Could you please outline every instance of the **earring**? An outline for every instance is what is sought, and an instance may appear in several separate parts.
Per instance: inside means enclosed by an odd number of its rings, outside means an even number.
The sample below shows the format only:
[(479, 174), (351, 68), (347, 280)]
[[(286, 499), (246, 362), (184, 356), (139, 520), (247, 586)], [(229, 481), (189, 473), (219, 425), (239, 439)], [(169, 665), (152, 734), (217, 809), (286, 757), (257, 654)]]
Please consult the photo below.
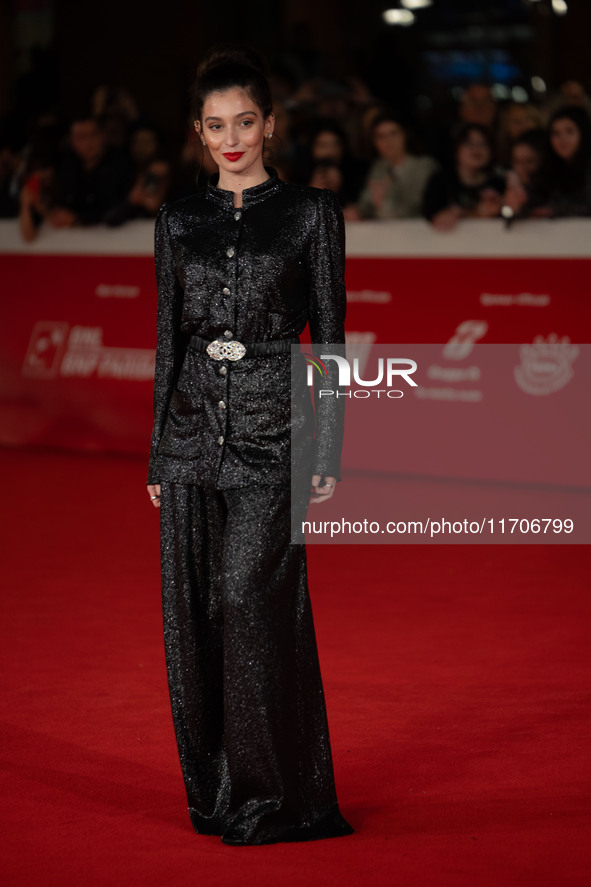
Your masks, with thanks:
[(270, 139), (272, 138), (273, 134), (272, 132), (271, 132), (267, 134), (267, 138)]

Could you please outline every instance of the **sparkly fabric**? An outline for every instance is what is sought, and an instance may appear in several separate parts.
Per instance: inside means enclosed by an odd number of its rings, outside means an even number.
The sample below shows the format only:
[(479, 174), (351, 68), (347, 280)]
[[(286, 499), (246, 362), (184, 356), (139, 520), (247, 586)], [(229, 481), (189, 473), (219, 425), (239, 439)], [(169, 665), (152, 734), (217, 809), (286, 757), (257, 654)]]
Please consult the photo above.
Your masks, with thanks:
[[(161, 503), (163, 603), (165, 647), (174, 725), (192, 824), (198, 833), (221, 835), (223, 843), (254, 844), (315, 839), (350, 834), (353, 830), (339, 812), (336, 798), (326, 713), (310, 601), (307, 587), (305, 546), (290, 544), (290, 492), (283, 487), (263, 486), (216, 491), (189, 484), (163, 482)], [(303, 516), (307, 502), (301, 496), (298, 508)]]
[[(271, 168), (268, 181), (243, 192), (243, 208), (234, 209), (233, 195), (210, 184), (207, 192), (162, 207), (155, 226), (155, 256), (159, 294), (153, 430), (148, 483), (161, 483), (161, 559), (165, 649), (173, 719), (192, 825), (198, 833), (217, 834), (228, 844), (259, 844), (333, 837), (352, 833), (337, 804), (324, 697), (307, 582), (305, 545), (290, 543), (292, 504), (298, 521), (304, 518), (312, 473), (339, 476), (344, 399), (315, 397), (315, 412), (307, 389), (305, 356), (287, 352), (217, 361), (191, 345), (191, 335), (250, 343), (276, 343), (299, 335), (307, 322), (319, 353), (325, 344), (344, 343), (344, 223), (332, 192), (281, 183)], [(337, 387), (336, 362), (330, 361), (323, 387)]]
[[(210, 185), (205, 192), (162, 206), (155, 226), (155, 258), (158, 286), (158, 331), (154, 394), (154, 418), (148, 484), (167, 480), (192, 482), (221, 489), (260, 483), (290, 483), (290, 356), (244, 358), (236, 362), (214, 360), (190, 347), (191, 333), (210, 340), (220, 337), (248, 344), (297, 337), (309, 321), (311, 339), (320, 353), (324, 344), (343, 343), (346, 300), (344, 282), (344, 221), (333, 192), (280, 182), (274, 170), (268, 168), (269, 180), (242, 192), (243, 208), (233, 208), (233, 193)], [(316, 391), (316, 431), (311, 460), (312, 472), (340, 477), (340, 455), (343, 430), (344, 398), (318, 397)], [(326, 361), (328, 373), (321, 385), (336, 390), (336, 361)]]

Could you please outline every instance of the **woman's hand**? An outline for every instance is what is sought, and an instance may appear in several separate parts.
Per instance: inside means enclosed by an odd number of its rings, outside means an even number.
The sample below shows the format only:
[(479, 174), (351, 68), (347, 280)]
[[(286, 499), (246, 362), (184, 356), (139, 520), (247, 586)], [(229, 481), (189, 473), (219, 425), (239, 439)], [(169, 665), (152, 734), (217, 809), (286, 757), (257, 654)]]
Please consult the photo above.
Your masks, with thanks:
[(355, 204), (351, 204), (344, 207), (343, 210), (343, 215), (346, 221), (359, 221), (363, 220), (363, 216)]
[(385, 178), (381, 179), (371, 180), (369, 184), (372, 202), (376, 210), (380, 209), (385, 199), (386, 193), (390, 184), (389, 180)]
[(161, 484), (147, 484), (147, 490), (148, 494), (155, 508), (160, 508)]
[(436, 230), (447, 232), (452, 230), (457, 224), (462, 215), (462, 210), (457, 206), (454, 205), (440, 211), (431, 218), (431, 223)]
[(330, 498), (333, 494), (336, 483), (336, 478), (329, 476), (324, 476), (324, 482), (321, 486), (320, 483), (322, 476), (316, 473), (312, 478), (312, 489), (310, 499), (310, 503), (319, 503), (325, 501)]
[(486, 188), (481, 191), (480, 198), (476, 211), (478, 216), (484, 218), (493, 218), (499, 215), (503, 204), (503, 198), (498, 192), (490, 188)]

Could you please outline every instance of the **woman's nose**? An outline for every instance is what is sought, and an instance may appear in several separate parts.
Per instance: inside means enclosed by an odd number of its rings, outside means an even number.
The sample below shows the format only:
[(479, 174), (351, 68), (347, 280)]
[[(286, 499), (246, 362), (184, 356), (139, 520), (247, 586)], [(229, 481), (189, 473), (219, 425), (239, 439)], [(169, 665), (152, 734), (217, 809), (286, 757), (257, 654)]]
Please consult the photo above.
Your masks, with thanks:
[(228, 146), (233, 146), (239, 143), (240, 139), (238, 132), (234, 127), (230, 127), (227, 132), (226, 143), (227, 141)]

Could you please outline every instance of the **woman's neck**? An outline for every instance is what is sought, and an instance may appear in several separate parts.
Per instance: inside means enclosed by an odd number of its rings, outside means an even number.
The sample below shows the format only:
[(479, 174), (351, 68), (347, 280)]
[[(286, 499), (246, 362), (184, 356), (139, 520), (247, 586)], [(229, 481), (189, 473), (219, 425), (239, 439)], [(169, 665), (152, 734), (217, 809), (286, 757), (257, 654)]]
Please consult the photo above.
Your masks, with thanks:
[(403, 151), (401, 154), (386, 159), (387, 163), (393, 168), (401, 166), (405, 162), (407, 154)]
[(234, 195), (234, 206), (239, 208), (242, 204), (242, 191), (260, 185), (270, 177), (262, 163), (253, 170), (247, 170), (236, 174), (224, 170), (220, 170), (217, 186), (220, 190), (232, 191)]
[(475, 169), (471, 167), (461, 166), (458, 166), (458, 177), (463, 184), (470, 186), (475, 185), (479, 185), (486, 181), (488, 176), (487, 172), (481, 169)]

